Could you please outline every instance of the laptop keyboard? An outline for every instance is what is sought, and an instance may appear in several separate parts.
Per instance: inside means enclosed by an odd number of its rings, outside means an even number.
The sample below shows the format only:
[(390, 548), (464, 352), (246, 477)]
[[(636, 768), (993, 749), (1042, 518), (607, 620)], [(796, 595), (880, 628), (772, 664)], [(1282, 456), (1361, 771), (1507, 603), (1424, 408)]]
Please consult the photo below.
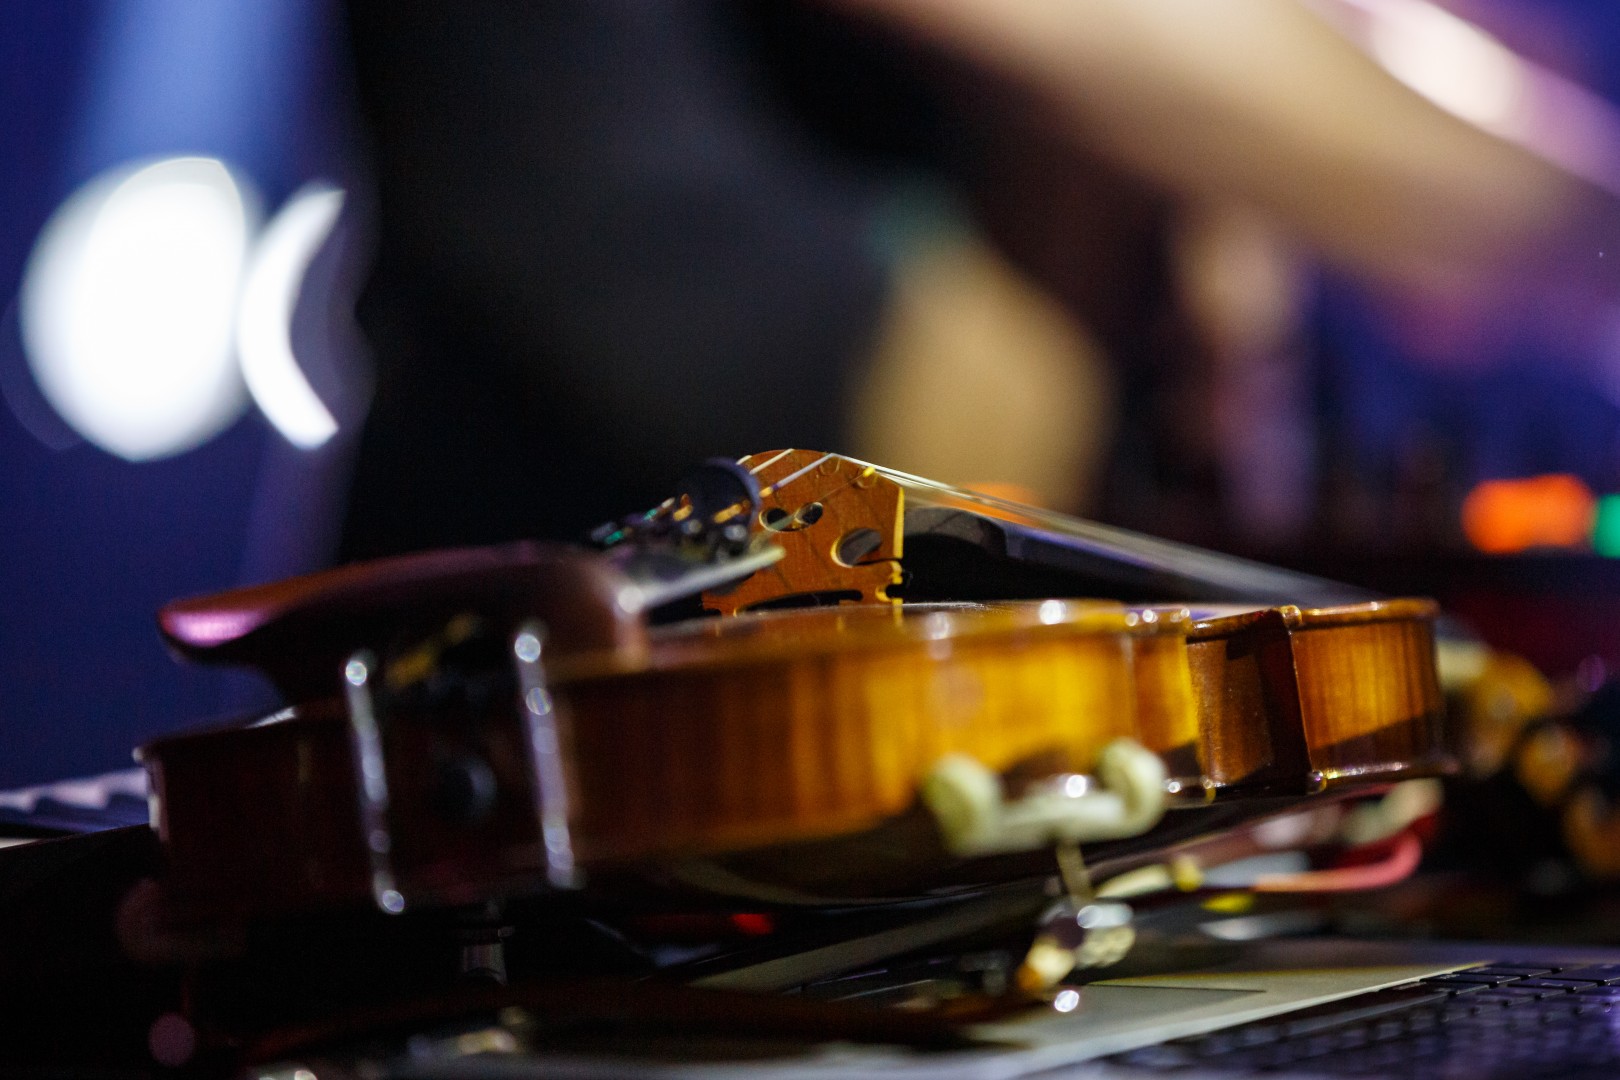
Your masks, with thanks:
[(1317, 1074), (1327, 1076), (1399, 1076), (1461, 1078), (1465, 1080), (1538, 1077), (1620, 1077), (1620, 964), (1569, 966), (1497, 963), (1368, 993), (1199, 1036), (1169, 1042), (1119, 1055), (1110, 1060), (1139, 1069), (1171, 1071), (1194, 1067), (1212, 1072)]

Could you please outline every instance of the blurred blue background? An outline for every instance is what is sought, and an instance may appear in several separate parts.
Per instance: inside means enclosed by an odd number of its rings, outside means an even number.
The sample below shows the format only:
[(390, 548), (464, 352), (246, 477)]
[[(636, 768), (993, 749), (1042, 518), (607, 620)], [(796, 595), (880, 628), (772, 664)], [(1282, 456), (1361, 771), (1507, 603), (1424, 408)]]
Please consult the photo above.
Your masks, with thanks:
[(61, 3), (0, 5), (0, 162), (0, 295), (8, 299), (0, 329), (0, 383), (8, 408), (0, 409), (0, 784), (16, 784), (125, 766), (134, 744), (160, 731), (254, 707), (265, 695), (250, 679), (181, 669), (165, 654), (152, 615), (168, 599), (307, 568), (321, 557), (321, 527), (301, 520), (322, 488), (335, 443), (309, 454), (295, 450), (233, 384), (199, 445), (171, 452), (160, 445), (146, 460), (130, 461), (76, 434), (44, 398), (24, 355), (18, 295), (25, 268), (46, 223), (72, 193), (108, 172), (163, 159), (202, 158), (223, 162), (248, 207), (267, 219), (310, 181), (344, 182), (350, 171), (335, 11), (319, 0), (258, 0), (248, 3), (197, 4), (183, 0), (65, 0)]

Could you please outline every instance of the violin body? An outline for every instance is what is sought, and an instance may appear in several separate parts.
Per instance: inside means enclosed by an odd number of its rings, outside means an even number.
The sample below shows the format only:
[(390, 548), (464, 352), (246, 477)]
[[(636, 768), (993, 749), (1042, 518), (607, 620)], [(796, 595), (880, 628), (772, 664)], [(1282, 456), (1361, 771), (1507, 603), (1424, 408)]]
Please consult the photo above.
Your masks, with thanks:
[(580, 799), (576, 830), (584, 849), (608, 861), (722, 852), (861, 832), (910, 809), (927, 769), (948, 754), (965, 754), (998, 772), (1026, 771), (1031, 776), (1086, 772), (1106, 743), (1123, 736), (1166, 750), (1190, 735), (1189, 683), (1173, 666), (1138, 659), (1180, 631), (1109, 605), (1050, 603), (1046, 605), (937, 607), (909, 610), (880, 606), (751, 614), (664, 638), (640, 656), (577, 656), (560, 664), (554, 677), (560, 707), (568, 717), (578, 786), (582, 792), (616, 792), (611, 798)]
[[(918, 785), (930, 766), (948, 754), (968, 754), (1010, 782), (1089, 771), (1103, 745), (1124, 735), (1166, 760), (1182, 829), (1213, 800), (1210, 826), (1323, 789), (1439, 772), (1449, 761), (1428, 650), (1433, 606), (1410, 601), (1367, 611), (1255, 613), (1197, 620), (1177, 611), (1142, 612), (1104, 603), (1050, 601), (989, 606), (876, 607), (763, 613), (653, 633), (646, 649), (587, 651), (558, 659), (548, 673), (569, 797), (568, 842), (586, 883), (627, 870), (878, 834), (904, 820), (915, 835)], [(350, 716), (329, 703), (262, 726), (179, 736), (142, 749), (158, 795), (160, 835), (171, 855), (173, 889), (195, 910), (244, 916), (377, 900), (378, 825), (363, 814), (365, 774)], [(387, 887), (413, 905), (462, 903), (534, 887), (548, 877), (536, 763), (517, 700), (507, 700), (443, 725), (397, 715), (392, 726), (415, 736), (399, 747), (390, 820), (382, 828), (392, 869)], [(886, 865), (840, 867), (867, 895), (887, 895), (945, 853), (926, 839)], [(475, 815), (445, 804), (445, 759), (482, 761), (490, 770), (489, 806)]]
[[(1283, 607), (1207, 610), (1061, 599), (970, 604), (884, 603), (902, 557), (898, 494), (877, 520), (874, 543), (851, 546), (886, 488), (870, 467), (793, 451), (767, 456), (782, 478), (762, 485), (755, 527), (789, 550), (768, 574), (727, 590), (731, 609), (766, 606), (778, 596), (841, 593), (837, 569), (858, 548), (872, 559), (851, 590), (869, 601), (824, 608), (753, 611), (650, 628), (626, 600), (642, 594), (614, 566), (572, 550), (537, 545), (387, 562), (177, 605), (161, 621), (173, 644), (195, 658), (249, 662), (271, 671), (302, 703), (270, 723), (163, 739), (142, 749), (156, 797), (155, 821), (172, 869), (165, 886), (181, 919), (241, 918), (371, 902), (386, 910), (473, 903), (538, 888), (594, 887), (678, 866), (721, 865), (770, 867), (774, 853), (805, 863), (779, 878), (822, 882), (820, 899), (855, 899), (839, 882), (860, 881), (861, 895), (898, 895), (919, 879), (918, 868), (951, 862), (919, 802), (919, 787), (940, 760), (961, 755), (997, 775), (1007, 795), (1093, 770), (1105, 745), (1126, 738), (1159, 756), (1171, 807), (1165, 832), (1184, 835), (1319, 793), (1447, 770), (1451, 759), (1434, 664), (1434, 604), (1407, 599), (1318, 609)], [(784, 497), (795, 477), (815, 482), (808, 503)]]
[(1132, 610), (1097, 602), (1047, 601), (893, 611), (883, 607), (764, 613), (664, 637), (643, 654), (571, 657), (554, 671), (559, 700), (567, 714), (580, 789), (622, 793), (580, 806), (577, 830), (585, 849), (608, 860), (723, 850), (860, 831), (909, 809), (928, 767), (950, 753), (964, 753), (1003, 774), (1047, 775), (1088, 771), (1102, 747), (1119, 736), (1134, 739), (1166, 760), (1173, 791), (1197, 802), (1220, 796), (1309, 793), (1330, 785), (1435, 773), (1448, 762), (1440, 692), (1432, 670), (1434, 605), (1409, 600), (1322, 611), (1275, 609), (1195, 621), (1180, 610)]

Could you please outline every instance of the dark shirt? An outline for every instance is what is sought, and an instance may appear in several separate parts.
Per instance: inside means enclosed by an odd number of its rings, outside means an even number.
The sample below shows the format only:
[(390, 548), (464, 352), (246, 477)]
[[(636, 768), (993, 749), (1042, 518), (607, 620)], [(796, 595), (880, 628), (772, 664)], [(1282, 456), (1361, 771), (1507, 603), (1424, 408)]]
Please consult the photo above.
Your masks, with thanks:
[(526, 536), (574, 537), (600, 521), (655, 504), (685, 468), (703, 459), (795, 445), (842, 449), (841, 417), (854, 363), (871, 342), (882, 309), (886, 275), (872, 236), (884, 184), (794, 118), (728, 4), (683, 0), (469, 0), (351, 0), (350, 25), (359, 95), (370, 137), (377, 204), (377, 263), (359, 310), (377, 368), (376, 391), (356, 467), (342, 553), (346, 558)]

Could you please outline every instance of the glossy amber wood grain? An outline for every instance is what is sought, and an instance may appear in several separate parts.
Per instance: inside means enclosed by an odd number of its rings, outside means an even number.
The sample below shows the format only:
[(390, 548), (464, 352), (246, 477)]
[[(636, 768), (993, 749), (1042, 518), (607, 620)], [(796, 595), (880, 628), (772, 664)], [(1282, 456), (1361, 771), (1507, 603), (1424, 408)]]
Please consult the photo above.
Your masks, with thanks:
[(1189, 630), (1187, 647), (1198, 721), (1198, 758), (1211, 792), (1270, 789), (1275, 786), (1299, 791), (1309, 787), (1310, 760), (1304, 734), (1287, 625), (1279, 611), (1260, 610), (1198, 620)]
[(732, 849), (861, 831), (914, 806), (919, 780), (945, 754), (965, 752), (994, 770), (1044, 775), (1088, 769), (1102, 745), (1124, 735), (1165, 751), (1185, 740), (1191, 727), (1185, 670), (1175, 663), (1182, 630), (1171, 619), (1151, 623), (1118, 607), (1051, 601), (1044, 605), (772, 613), (687, 631), (655, 643), (645, 656), (568, 657), (553, 670), (558, 709), (569, 725), (576, 809), (574, 844), (583, 858), (619, 861), (670, 852)]
[[(1148, 836), (1087, 849), (1094, 867), (1123, 866), (1162, 846), (1206, 835), (1297, 805), (1304, 796), (1353, 793), (1360, 782), (1376, 785), (1406, 776), (1432, 774), (1450, 769), (1452, 752), (1439, 710), (1432, 643), (1433, 605), (1426, 601), (1392, 601), (1333, 610), (1274, 609), (1201, 614), (1181, 627), (1189, 637), (1167, 632), (1133, 641), (1138, 673), (1149, 654), (1184, 671), (1182, 686), (1194, 706), (1177, 727), (1161, 727), (1151, 745), (1167, 760), (1172, 777), (1201, 774), (1210, 800), (1182, 800)], [(914, 810), (865, 833), (743, 851), (719, 860), (698, 860), (682, 868), (678, 878), (697, 887), (764, 898), (900, 895), (1050, 871), (1039, 857), (968, 864), (952, 862), (940, 847), (926, 815)], [(1138, 682), (1138, 724), (1149, 723), (1142, 686), (1175, 687), (1171, 681)]]
[[(1137, 740), (1160, 755), (1173, 788), (1183, 790), (1206, 787), (1209, 764), (1204, 760), (1202, 731), (1207, 719), (1200, 712), (1192, 678), (1191, 659), (1186, 636), (1189, 621), (1178, 613), (1143, 611), (1137, 617), (1154, 619), (1130, 639), (1133, 651), (1137, 718)], [(1147, 627), (1155, 627), (1157, 632), (1147, 632)]]
[(1327, 609), (1280, 608), (1200, 617), (1188, 632), (1188, 649), (1199, 716), (1201, 759), (1210, 782), (1218, 789), (1308, 790), (1347, 779), (1391, 779), (1400, 775), (1443, 771), (1452, 765), (1434, 656), (1435, 605), (1427, 600), (1401, 599)]
[(1341, 608), (1310, 610), (1282, 609), (1288, 621), (1300, 696), (1302, 721), (1314, 768), (1330, 783), (1347, 779), (1381, 777), (1450, 767), (1452, 755), (1446, 736), (1443, 701), (1433, 660), (1435, 604), (1420, 600), (1393, 600)]
[[(566, 755), (573, 848), (586, 869), (855, 838), (837, 857), (859, 864), (915, 825), (918, 781), (946, 753), (966, 753), (1005, 775), (1014, 796), (1022, 782), (1090, 768), (1098, 749), (1113, 737), (1130, 736), (1163, 756), (1175, 783), (1241, 805), (1251, 796), (1307, 793), (1329, 783), (1384, 779), (1442, 765), (1446, 751), (1432, 660), (1432, 604), (1401, 601), (1330, 611), (1279, 609), (1192, 617), (1181, 611), (1131, 611), (1109, 602), (1053, 601), (980, 605), (860, 605), (706, 620), (658, 630), (630, 647), (561, 655), (547, 665)], [(254, 728), (174, 737), (146, 748), (177, 891), (202, 907), (241, 915), (366, 901), (371, 890), (353, 741), (341, 707), (308, 707), (295, 719)], [(523, 873), (540, 880), (539, 851), (501, 845), (531, 835), (501, 815), (454, 836), (489, 850), (456, 853), (427, 789), (411, 799), (413, 767), (429, 783), (433, 756), (404, 748), (389, 768), (403, 778), (395, 805), (396, 861), (415, 870), (420, 893), (450, 896), (439, 870), (453, 861), (468, 888), (521, 888)], [(508, 729), (494, 716), (487, 748), (504, 776), (522, 755), (498, 747), (519, 730), (515, 709)], [(887, 873), (916, 876), (917, 866), (890, 861), (849, 869), (879, 887)], [(441, 832), (440, 857), (407, 857)], [(501, 790), (530, 791), (533, 778), (508, 775)], [(940, 859), (938, 848), (907, 842), (918, 860)]]

